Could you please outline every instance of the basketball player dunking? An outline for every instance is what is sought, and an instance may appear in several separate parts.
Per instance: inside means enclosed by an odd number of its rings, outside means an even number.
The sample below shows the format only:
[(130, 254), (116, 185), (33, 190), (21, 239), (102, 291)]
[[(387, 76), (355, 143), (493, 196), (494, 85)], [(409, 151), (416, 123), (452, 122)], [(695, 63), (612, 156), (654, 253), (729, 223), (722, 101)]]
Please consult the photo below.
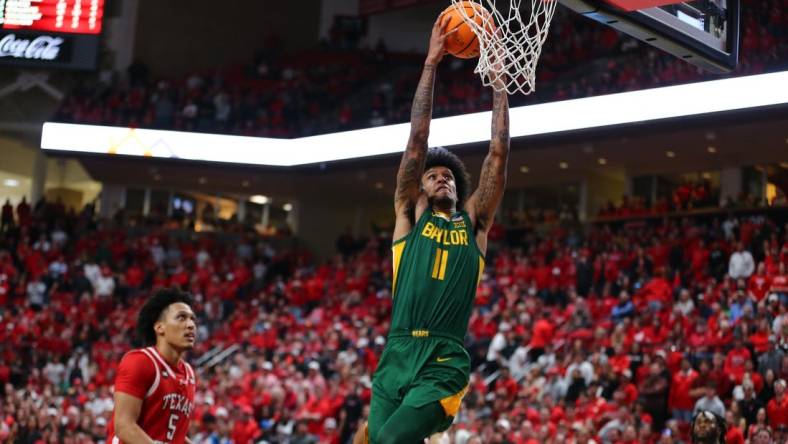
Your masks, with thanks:
[(139, 313), (137, 331), (148, 347), (130, 351), (122, 359), (119, 365), (115, 382), (115, 408), (108, 428), (109, 436), (108, 443), (114, 444), (125, 443), (191, 443), (186, 436), (193, 408), (196, 383), (194, 369), (183, 360), (184, 353), (194, 347), (196, 336), (195, 316), (191, 308), (191, 300), (189, 296), (176, 290), (168, 289), (159, 291), (146, 302)]
[(468, 198), (469, 178), (462, 160), (445, 149), (428, 149), (427, 143), (432, 111), (434, 81), (438, 64), (445, 53), (446, 21), (439, 18), (433, 26), (428, 53), (412, 107), (410, 137), (399, 168), (394, 203), (396, 218), (393, 240), (393, 311), (388, 341), (374, 377), (368, 426), (360, 430), (354, 442), (370, 442), (374, 444), (414, 444), (448, 428), (459, 409), (469, 381), (470, 359), (463, 345), (473, 305), (477, 284), (483, 270), (488, 233), (505, 188), (509, 140), (508, 98), (505, 92), (494, 92), (492, 116), (492, 135), (489, 151), (483, 164), (478, 188)]

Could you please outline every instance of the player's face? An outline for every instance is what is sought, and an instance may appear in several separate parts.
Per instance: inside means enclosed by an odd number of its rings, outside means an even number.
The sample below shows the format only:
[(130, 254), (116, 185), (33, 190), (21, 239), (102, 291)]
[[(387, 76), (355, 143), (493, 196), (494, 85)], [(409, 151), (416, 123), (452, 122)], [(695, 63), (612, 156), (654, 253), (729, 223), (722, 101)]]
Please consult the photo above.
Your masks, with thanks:
[(694, 424), (694, 432), (695, 436), (699, 439), (708, 439), (712, 437), (715, 433), (716, 425), (715, 421), (709, 414), (705, 413), (701, 413), (696, 420)]
[(169, 344), (177, 349), (185, 350), (189, 350), (194, 347), (196, 339), (196, 318), (191, 308), (185, 303), (178, 302), (170, 305), (165, 311), (160, 322), (160, 331), (163, 331), (164, 340)]
[(455, 203), (457, 199), (456, 183), (452, 172), (449, 168), (441, 166), (436, 166), (426, 171), (422, 178), (422, 185), (425, 192), (430, 200), (443, 203)]

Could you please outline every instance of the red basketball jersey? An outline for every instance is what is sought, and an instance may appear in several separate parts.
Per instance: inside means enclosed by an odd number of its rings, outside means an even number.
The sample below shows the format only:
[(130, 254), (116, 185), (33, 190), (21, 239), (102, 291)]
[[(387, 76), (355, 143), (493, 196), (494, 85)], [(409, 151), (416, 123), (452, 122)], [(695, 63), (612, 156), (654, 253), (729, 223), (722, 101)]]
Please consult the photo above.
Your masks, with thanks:
[[(196, 383), (194, 371), (190, 365), (182, 360), (173, 368), (169, 365), (154, 347), (129, 351), (122, 359), (119, 365), (115, 382), (115, 391), (125, 393), (143, 400), (142, 408), (137, 423), (154, 441), (165, 443), (184, 443), (189, 427), (190, 419), (194, 406), (195, 387)], [(109, 443), (119, 444), (123, 441), (114, 435), (114, 411), (108, 427)]]

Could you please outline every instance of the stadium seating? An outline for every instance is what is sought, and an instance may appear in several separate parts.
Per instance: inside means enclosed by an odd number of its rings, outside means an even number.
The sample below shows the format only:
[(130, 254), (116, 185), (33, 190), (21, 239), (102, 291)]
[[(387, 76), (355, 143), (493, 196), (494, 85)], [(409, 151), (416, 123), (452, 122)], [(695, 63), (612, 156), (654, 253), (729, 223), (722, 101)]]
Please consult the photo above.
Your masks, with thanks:
[[(176, 79), (150, 78), (147, 69), (134, 65), (128, 77), (105, 84), (94, 79), (75, 89), (53, 117), (55, 121), (273, 137), (296, 137), (408, 121), (413, 91), (421, 69), (422, 55), (390, 53), (381, 43), (372, 49), (349, 51), (329, 47), (285, 57), (260, 56), (246, 66), (231, 66), (211, 72), (198, 72)], [(539, 65), (537, 91), (529, 96), (512, 96), (512, 106), (576, 98), (713, 79), (718, 77), (591, 21), (560, 8)], [(788, 47), (788, 0), (747, 1), (743, 1), (740, 63), (734, 75), (746, 75), (787, 69)], [(435, 116), (447, 116), (490, 109), (491, 97), (474, 73), (472, 61), (447, 59), (437, 79)]]
[[(342, 239), (342, 253), (323, 263), (313, 263), (307, 252), (253, 236), (239, 227), (216, 233), (193, 233), (162, 222), (97, 221), (89, 207), (77, 215), (56, 204), (17, 207), (17, 224), (0, 232), (0, 376), (5, 388), (0, 403), (0, 440), (19, 442), (97, 442), (104, 438), (111, 409), (114, 369), (124, 353), (136, 344), (131, 333), (139, 305), (156, 288), (177, 285), (195, 295), (200, 341), (191, 359), (200, 372), (191, 438), (193, 442), (345, 443), (366, 411), (372, 375), (385, 342), (391, 305), (389, 239)], [(788, 402), (775, 381), (788, 379), (788, 212), (784, 207), (755, 212), (712, 211), (702, 215), (650, 219), (634, 215), (576, 230), (558, 224), (517, 237), (501, 226), (491, 238), (487, 269), (479, 287), (466, 344), (472, 356), (472, 386), (447, 442), (463, 444), (474, 436), (484, 443), (562, 442), (585, 436), (600, 442), (674, 442), (688, 433), (687, 419), (700, 398), (718, 399), (745, 436), (764, 407), (763, 422), (777, 433), (786, 433)], [(747, 256), (753, 257), (753, 271), (746, 268)]]

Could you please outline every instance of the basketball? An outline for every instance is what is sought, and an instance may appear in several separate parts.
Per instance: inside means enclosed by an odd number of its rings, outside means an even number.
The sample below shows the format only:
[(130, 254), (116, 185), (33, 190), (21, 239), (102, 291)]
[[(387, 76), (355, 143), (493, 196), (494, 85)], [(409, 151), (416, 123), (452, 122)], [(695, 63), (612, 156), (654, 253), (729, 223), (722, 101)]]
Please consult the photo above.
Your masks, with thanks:
[(447, 8), (441, 13), (441, 17), (447, 16), (448, 23), (446, 28), (446, 32), (452, 32), (446, 39), (445, 47), (448, 52), (458, 58), (466, 59), (478, 57), (480, 52), (480, 47), (478, 38), (471, 27), (466, 21), (462, 8), (469, 19), (481, 26), (484, 24), (484, 18), (489, 16), (489, 12), (481, 5), (468, 1), (464, 1), (457, 4), (453, 4)]

